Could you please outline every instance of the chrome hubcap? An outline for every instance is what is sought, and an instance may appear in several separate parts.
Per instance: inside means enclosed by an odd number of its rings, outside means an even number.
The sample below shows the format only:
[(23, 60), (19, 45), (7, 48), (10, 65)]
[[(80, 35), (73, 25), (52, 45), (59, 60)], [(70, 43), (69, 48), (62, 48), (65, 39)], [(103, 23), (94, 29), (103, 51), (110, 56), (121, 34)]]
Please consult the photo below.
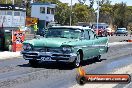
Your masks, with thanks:
[(78, 54), (77, 57), (76, 62), (76, 66), (79, 66), (80, 64), (80, 54)]

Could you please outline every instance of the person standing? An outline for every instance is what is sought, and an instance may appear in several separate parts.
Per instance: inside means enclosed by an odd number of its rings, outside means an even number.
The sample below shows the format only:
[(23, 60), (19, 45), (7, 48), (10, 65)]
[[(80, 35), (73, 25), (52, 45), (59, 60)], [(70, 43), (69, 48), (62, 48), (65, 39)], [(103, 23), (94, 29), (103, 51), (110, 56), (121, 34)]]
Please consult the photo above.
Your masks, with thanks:
[(34, 33), (36, 36), (38, 29), (37, 22), (36, 24), (35, 22), (34, 29)]

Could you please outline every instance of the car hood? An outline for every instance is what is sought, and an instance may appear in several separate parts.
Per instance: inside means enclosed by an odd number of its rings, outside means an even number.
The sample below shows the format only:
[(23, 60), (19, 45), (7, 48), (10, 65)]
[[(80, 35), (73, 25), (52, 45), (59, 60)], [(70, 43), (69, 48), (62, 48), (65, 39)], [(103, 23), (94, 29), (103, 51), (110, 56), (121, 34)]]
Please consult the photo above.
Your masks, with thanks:
[(117, 32), (126, 32), (126, 30), (117, 30)]
[(59, 47), (63, 45), (68, 45), (72, 46), (75, 42), (75, 41), (79, 41), (77, 39), (73, 39), (61, 38), (39, 38), (41, 39), (36, 39), (24, 41), (23, 45), (24, 44), (28, 44), (26, 43), (33, 45), (35, 47), (45, 47), (43, 46), (48, 47)]

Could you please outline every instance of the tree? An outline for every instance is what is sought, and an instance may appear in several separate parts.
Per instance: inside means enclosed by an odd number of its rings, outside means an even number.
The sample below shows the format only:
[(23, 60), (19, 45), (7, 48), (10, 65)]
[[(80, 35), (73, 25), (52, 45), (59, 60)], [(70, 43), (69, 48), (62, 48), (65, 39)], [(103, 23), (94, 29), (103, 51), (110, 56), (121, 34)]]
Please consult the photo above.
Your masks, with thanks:
[(36, 0), (36, 2), (44, 3), (48, 2), (56, 4), (61, 2), (58, 0)]
[(126, 3), (122, 3), (124, 2), (116, 4), (115, 4), (113, 8), (114, 14), (114, 24), (118, 27), (126, 27), (128, 23), (127, 24), (127, 20), (128, 20), (126, 16), (127, 10), (127, 8)]
[(110, 0), (102, 0), (99, 2), (100, 6), (101, 6), (105, 4), (109, 4), (110, 6), (111, 2)]
[(111, 25), (113, 24), (113, 7), (108, 0), (106, 2), (102, 2), (100, 10), (100, 15), (99, 22), (102, 22), (107, 23)]
[(75, 16), (77, 22), (86, 22), (91, 23), (89, 22), (93, 21), (94, 17), (94, 10), (88, 6), (86, 5), (79, 4), (75, 4), (73, 8), (73, 12)]
[(126, 13), (127, 11), (126, 15), (125, 13), (126, 17), (127, 20), (126, 20), (128, 24), (130, 30), (131, 29), (132, 31), (132, 6), (127, 6), (127, 10)]
[(111, 25), (112, 28), (114, 24), (115, 25), (118, 27), (127, 27), (128, 23), (131, 22), (132, 22), (132, 7), (129, 6), (129, 8), (126, 4), (126, 3), (121, 2), (123, 3), (116, 3), (115, 5), (111, 5), (110, 1), (108, 0), (102, 0), (102, 2), (100, 2), (100, 7), (101, 5), (100, 10), (100, 17), (99, 22), (103, 22), (107, 23)]
[[(6, 4), (6, 0), (0, 0), (0, 4)], [(11, 0), (7, 0), (7, 4), (11, 3)]]
[(70, 13), (69, 12), (70, 10), (68, 4), (64, 3), (58, 3), (56, 9), (55, 18), (55, 22), (56, 20), (59, 24), (64, 25), (70, 23), (66, 20), (69, 19)]

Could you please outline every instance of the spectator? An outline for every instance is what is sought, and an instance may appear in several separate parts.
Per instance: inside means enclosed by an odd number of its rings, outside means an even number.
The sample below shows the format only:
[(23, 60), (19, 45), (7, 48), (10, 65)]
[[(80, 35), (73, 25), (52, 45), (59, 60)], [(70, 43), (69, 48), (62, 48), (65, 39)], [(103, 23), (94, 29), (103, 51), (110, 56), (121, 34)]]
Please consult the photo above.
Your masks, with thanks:
[(34, 33), (36, 36), (38, 29), (37, 22), (36, 24), (35, 22), (34, 29)]

